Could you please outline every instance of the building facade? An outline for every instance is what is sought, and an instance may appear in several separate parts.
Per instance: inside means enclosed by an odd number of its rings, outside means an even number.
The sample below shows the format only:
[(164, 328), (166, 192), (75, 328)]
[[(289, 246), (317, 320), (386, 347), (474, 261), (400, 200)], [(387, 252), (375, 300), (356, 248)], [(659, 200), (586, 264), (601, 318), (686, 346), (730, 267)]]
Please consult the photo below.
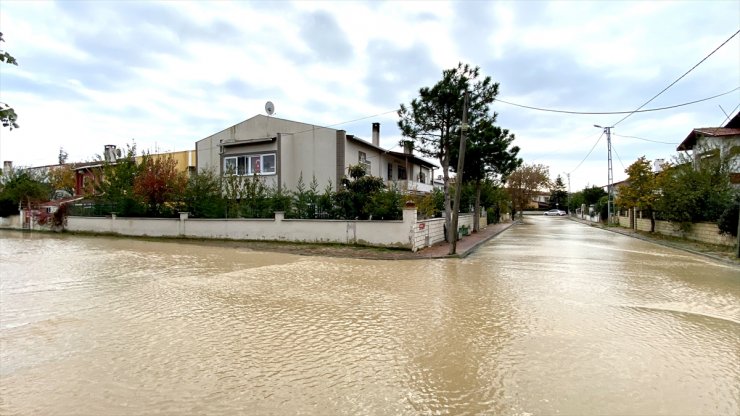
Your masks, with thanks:
[(315, 178), (322, 190), (329, 184), (337, 190), (351, 165), (363, 164), (368, 175), (382, 178), (390, 185), (394, 184), (403, 190), (411, 192), (431, 192), (433, 188), (432, 182), (435, 165), (415, 156), (410, 152), (393, 152), (379, 146), (379, 124), (374, 122), (372, 142), (366, 141), (340, 130), (272, 117), (258, 115), (196, 142), (197, 170), (212, 170), (220, 175), (258, 176), (265, 184), (280, 189), (295, 190), (301, 178), (306, 185)]

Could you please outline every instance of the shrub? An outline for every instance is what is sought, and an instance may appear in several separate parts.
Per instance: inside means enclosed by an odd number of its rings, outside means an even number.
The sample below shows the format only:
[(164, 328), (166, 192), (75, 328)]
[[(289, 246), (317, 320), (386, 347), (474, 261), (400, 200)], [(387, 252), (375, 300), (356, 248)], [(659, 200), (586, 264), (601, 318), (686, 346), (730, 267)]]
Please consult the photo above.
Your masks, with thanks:
[(736, 193), (733, 203), (728, 207), (724, 211), (720, 216), (717, 224), (721, 234), (728, 234), (737, 237), (739, 214), (740, 216), (740, 193)]

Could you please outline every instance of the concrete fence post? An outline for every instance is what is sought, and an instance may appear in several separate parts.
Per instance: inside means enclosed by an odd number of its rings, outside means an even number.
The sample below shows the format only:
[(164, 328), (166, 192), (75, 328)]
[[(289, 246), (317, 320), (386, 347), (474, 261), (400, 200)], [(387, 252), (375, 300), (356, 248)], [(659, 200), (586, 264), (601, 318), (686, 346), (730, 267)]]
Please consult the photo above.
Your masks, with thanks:
[(179, 212), (179, 216), (178, 231), (179, 236), (184, 236), (186, 233), (186, 221), (188, 220), (189, 216), (189, 212)]
[(414, 202), (409, 200), (406, 203), (403, 209), (403, 226), (405, 230), (408, 230), (408, 236), (410, 247), (413, 252), (416, 252), (418, 249), (415, 236), (417, 227), (417, 210)]

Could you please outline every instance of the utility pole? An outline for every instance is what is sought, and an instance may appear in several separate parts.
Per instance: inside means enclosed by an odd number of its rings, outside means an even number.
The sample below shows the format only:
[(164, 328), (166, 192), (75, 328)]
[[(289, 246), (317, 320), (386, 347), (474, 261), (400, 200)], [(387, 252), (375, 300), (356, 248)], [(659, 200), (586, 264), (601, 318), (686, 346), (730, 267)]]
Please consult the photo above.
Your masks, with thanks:
[(607, 184), (608, 192), (608, 212), (607, 225), (610, 225), (612, 221), (613, 197), (613, 175), (612, 162), (611, 139), (611, 127), (604, 127), (597, 125), (593, 125), (598, 128), (602, 128), (607, 137), (608, 157), (608, 186)]
[(571, 190), (570, 177), (570, 173), (567, 173), (568, 183), (568, 195), (567, 204), (568, 202), (567, 211), (569, 215), (570, 213), (570, 206)]
[(454, 203), (452, 212), (451, 229), (453, 235), (450, 244), (450, 255), (456, 254), (456, 244), (458, 236), (458, 223), (463, 177), (464, 161), (466, 145), (466, 132), (468, 128), (468, 123), (467, 110), (469, 94), (467, 89), (464, 94), (463, 110), (461, 130), (461, 135), (459, 151)]

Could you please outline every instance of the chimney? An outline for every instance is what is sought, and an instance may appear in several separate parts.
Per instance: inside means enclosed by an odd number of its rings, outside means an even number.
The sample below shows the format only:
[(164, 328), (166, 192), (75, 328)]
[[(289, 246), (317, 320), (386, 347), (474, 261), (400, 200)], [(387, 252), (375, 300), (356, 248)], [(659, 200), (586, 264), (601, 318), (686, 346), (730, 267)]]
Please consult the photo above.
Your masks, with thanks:
[(12, 171), (13, 165), (12, 161), (4, 161), (3, 164), (3, 171), (4, 173), (8, 173)]
[(104, 148), (104, 158), (105, 162), (111, 163), (116, 161), (116, 145), (105, 145)]
[(662, 166), (665, 162), (665, 159), (656, 159), (654, 160), (653, 171), (654, 173), (658, 173), (662, 171)]
[(405, 141), (403, 141), (403, 143), (404, 153), (408, 155), (413, 155), (413, 150), (414, 146), (413, 141), (407, 140)]
[(379, 145), (380, 123), (374, 122), (376, 123), (372, 123), (372, 144), (375, 146), (379, 147)]

